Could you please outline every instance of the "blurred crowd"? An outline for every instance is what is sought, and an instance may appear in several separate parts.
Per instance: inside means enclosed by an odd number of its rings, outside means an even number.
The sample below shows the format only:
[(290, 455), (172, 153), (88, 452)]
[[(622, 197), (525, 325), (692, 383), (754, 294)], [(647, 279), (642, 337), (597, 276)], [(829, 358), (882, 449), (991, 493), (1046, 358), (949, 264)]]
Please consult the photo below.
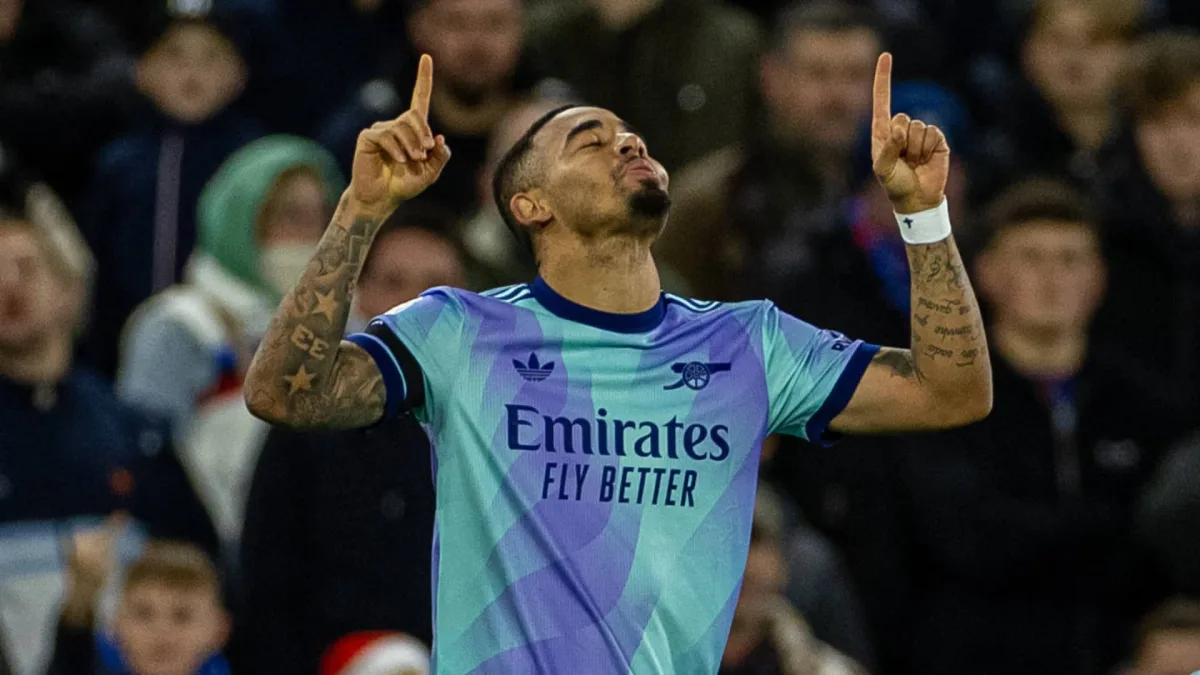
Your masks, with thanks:
[(637, 129), (671, 174), (672, 218), (656, 251), (665, 290), (725, 302), (764, 296), (805, 321), (878, 344), (909, 345), (908, 265), (889, 205), (870, 172), (867, 130), (874, 60), (884, 48), (895, 53), (893, 108), (942, 127), (954, 152), (948, 193), (955, 229), (987, 313), (996, 402), (987, 420), (953, 432), (899, 437), (852, 437), (827, 450), (790, 438), (769, 438), (746, 572), (721, 675), (1189, 675), (1200, 668), (1200, 2), (1177, 0), (0, 0), (0, 675), (419, 674), (428, 672), (433, 497), (429, 444), (416, 422), (403, 418), (366, 431), (298, 434), (269, 428), (247, 413), (239, 388), (251, 355), (281, 297), (305, 267), (345, 185), (358, 131), (406, 109), (419, 53), (436, 60), (430, 123), (455, 152), (439, 182), (388, 220), (358, 281), (350, 329), (437, 284), (482, 289), (531, 279), (536, 269), (504, 225), (490, 195), (491, 168), (531, 121), (564, 101), (608, 106)]

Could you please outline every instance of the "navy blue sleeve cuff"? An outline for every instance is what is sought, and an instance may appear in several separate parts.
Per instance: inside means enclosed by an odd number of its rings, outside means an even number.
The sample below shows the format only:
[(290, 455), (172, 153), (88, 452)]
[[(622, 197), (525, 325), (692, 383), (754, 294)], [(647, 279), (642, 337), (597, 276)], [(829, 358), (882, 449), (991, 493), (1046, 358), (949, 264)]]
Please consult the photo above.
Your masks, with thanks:
[(880, 346), (862, 342), (852, 355), (823, 404), (810, 418), (805, 427), (806, 438), (829, 448), (843, 436), (835, 432), (829, 432), (828, 427), (834, 418), (843, 411), (851, 399), (873, 358), (880, 350)]
[(346, 339), (362, 348), (372, 357), (382, 375), (385, 386), (386, 396), (384, 419), (390, 419), (396, 416), (407, 397), (407, 385), (398, 361), (392, 354), (385, 343), (373, 335), (364, 333), (348, 335)]

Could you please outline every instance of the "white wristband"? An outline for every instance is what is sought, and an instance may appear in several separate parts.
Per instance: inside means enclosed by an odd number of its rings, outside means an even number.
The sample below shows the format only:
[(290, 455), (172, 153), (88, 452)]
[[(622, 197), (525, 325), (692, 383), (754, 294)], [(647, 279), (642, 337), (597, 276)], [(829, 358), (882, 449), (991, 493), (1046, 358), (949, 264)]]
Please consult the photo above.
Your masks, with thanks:
[(951, 233), (951, 226), (947, 203), (944, 197), (941, 204), (934, 208), (910, 214), (895, 214), (902, 237), (907, 243), (917, 245), (935, 243), (948, 237)]

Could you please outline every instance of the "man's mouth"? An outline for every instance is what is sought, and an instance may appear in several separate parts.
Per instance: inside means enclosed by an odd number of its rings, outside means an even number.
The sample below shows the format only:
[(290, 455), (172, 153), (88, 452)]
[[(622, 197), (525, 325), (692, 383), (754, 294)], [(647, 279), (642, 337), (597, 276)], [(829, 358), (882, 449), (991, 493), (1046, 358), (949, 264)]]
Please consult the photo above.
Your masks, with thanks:
[(639, 159), (631, 161), (623, 168), (623, 175), (627, 176), (631, 175), (642, 178), (652, 178), (657, 182), (659, 177), (657, 172), (652, 163), (643, 159)]

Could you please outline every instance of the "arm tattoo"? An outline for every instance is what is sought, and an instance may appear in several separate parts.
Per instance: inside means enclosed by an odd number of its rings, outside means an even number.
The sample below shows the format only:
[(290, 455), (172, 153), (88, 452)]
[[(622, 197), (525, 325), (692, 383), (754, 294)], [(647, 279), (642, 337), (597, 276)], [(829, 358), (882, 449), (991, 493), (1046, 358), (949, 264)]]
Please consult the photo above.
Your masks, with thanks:
[(894, 375), (916, 379), (945, 397), (940, 400), (954, 402), (957, 396), (983, 391), (983, 384), (990, 390), (990, 369), (984, 332), (978, 304), (963, 266), (962, 259), (952, 238), (931, 244), (907, 246), (911, 275), (911, 350), (883, 350), (875, 357), (875, 361), (890, 368)]
[(341, 341), (350, 310), (353, 289), (367, 252), (381, 221), (376, 218), (354, 218), (344, 198), (314, 257), (292, 291), (285, 296), (255, 356), (245, 383), (245, 398), (252, 412), (275, 423), (300, 428), (328, 427), (343, 428), (370, 425), (381, 417), (386, 396), (382, 377), (370, 356), (357, 346)]
[[(923, 378), (911, 351), (892, 348), (882, 348), (873, 359), (873, 363), (889, 368), (893, 376), (914, 379), (919, 381)], [(914, 338), (918, 338), (915, 331)]]
[(911, 349), (882, 348), (871, 363), (891, 376), (908, 379), (952, 405), (968, 395), (982, 391), (984, 383), (990, 388), (990, 368), (982, 323), (977, 303), (953, 239), (926, 245), (911, 245), (907, 247), (911, 273)]

